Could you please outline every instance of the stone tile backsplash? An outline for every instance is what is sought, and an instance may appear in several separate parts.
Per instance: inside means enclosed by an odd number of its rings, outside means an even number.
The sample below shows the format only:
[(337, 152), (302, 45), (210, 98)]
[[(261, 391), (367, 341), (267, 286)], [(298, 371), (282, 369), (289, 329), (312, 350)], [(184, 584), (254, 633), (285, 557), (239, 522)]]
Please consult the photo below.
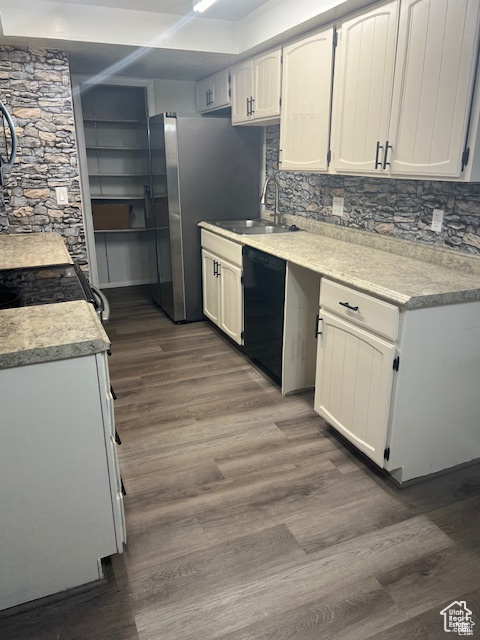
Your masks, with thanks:
[[(436, 246), (451, 247), (468, 253), (480, 255), (480, 183), (458, 183), (442, 181), (404, 180), (278, 171), (279, 125), (267, 127), (267, 140), (266, 163), (267, 174), (276, 174), (280, 184), (280, 212), (329, 223), (367, 230), (388, 236), (399, 237)], [(436, 208), (445, 210), (442, 232), (438, 234), (430, 230), (433, 212)], [(342, 217), (332, 215), (332, 198), (336, 196), (344, 198), (344, 211)], [(267, 205), (273, 207), (273, 200), (270, 194)]]
[[(0, 97), (9, 110), (16, 127), (18, 139), (17, 159), (11, 171), (5, 174), (3, 193), (0, 203), (0, 232), (15, 233), (25, 233), (43, 231), (55, 231), (61, 234), (72, 257), (82, 264), (86, 264), (86, 249), (79, 180), (79, 174), (69, 68), (67, 54), (62, 51), (0, 46)], [(67, 187), (69, 203), (66, 207), (57, 205), (55, 191), (56, 186)]]

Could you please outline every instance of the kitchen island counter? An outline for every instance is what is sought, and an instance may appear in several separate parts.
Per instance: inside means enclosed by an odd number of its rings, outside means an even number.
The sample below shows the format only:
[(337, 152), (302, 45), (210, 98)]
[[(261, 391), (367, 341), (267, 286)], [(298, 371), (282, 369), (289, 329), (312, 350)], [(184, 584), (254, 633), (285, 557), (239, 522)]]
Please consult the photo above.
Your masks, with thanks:
[[(397, 246), (405, 249), (405, 256), (392, 252), (391, 241), (385, 239), (385, 250), (381, 249), (383, 239), (367, 233), (334, 228), (325, 235), (321, 232), (327, 225), (316, 225), (320, 232), (300, 231), (274, 234), (240, 235), (206, 222), (201, 222), (200, 227), (239, 243), (258, 249), (318, 273), (335, 281), (391, 303), (401, 308), (409, 309), (480, 300), (480, 260), (476, 257), (461, 256), (451, 249), (453, 269), (446, 266), (450, 250), (438, 251), (439, 263), (434, 262), (436, 248), (426, 247), (414, 248), (428, 256), (428, 261), (409, 255), (409, 245), (415, 245), (404, 241)], [(341, 234), (341, 239), (334, 237), (333, 233)]]

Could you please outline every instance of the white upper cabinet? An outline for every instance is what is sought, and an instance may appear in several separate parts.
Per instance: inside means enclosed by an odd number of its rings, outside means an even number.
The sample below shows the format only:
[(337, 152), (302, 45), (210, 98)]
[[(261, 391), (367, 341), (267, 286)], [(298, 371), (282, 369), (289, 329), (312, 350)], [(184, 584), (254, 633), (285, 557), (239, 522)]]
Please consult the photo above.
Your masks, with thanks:
[(261, 125), (278, 121), (280, 114), (281, 80), (281, 49), (279, 48), (245, 61), (234, 66), (231, 70), (232, 112), (232, 124), (256, 124), (257, 120)]
[(329, 28), (284, 47), (283, 56), (282, 108), (280, 131), (280, 170), (305, 170), (325, 171), (328, 167), (327, 156), (329, 148), (330, 110), (333, 54), (333, 29)]
[(338, 41), (336, 57), (333, 123), (332, 165), (335, 170), (359, 173), (374, 172), (383, 165), (383, 147), (387, 139), (393, 82), (398, 15), (398, 0), (371, 10), (343, 23), (338, 32)]
[(231, 70), (232, 109), (232, 124), (236, 124), (246, 122), (250, 119), (250, 101), (253, 91), (253, 61), (250, 59), (234, 66)]
[(251, 109), (253, 118), (258, 119), (276, 117), (280, 116), (281, 78), (281, 49), (277, 49), (258, 56), (253, 59), (253, 67), (254, 89), (252, 107)]
[(197, 82), (196, 85), (196, 108), (197, 112), (206, 112), (230, 106), (230, 77), (228, 68)]
[[(335, 76), (333, 121), (332, 166), (335, 171), (384, 176), (399, 176), (474, 179), (471, 168), (463, 173), (463, 163), (476, 69), (480, 7), (479, 0), (400, 0), (380, 6), (343, 23), (339, 31)], [(477, 126), (475, 115), (472, 120), (472, 140)]]
[(480, 4), (479, 0), (402, 0), (400, 18), (391, 125), (389, 139), (392, 146), (390, 171), (394, 174), (416, 174), (452, 177), (460, 176), (462, 168), (462, 156), (465, 146), (472, 90), (476, 68), (476, 52)]

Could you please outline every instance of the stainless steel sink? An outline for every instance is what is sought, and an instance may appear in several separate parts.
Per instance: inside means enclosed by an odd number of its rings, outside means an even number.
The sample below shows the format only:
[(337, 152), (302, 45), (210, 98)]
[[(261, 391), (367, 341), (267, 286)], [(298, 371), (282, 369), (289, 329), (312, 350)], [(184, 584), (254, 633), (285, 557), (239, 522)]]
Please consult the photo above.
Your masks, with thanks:
[(266, 224), (268, 225), (263, 225), (247, 227), (231, 227), (229, 230), (235, 233), (244, 235), (265, 234), (281, 233), (290, 232), (290, 228), (279, 225)]
[(266, 226), (270, 224), (269, 222), (262, 219), (247, 219), (245, 220), (236, 220), (214, 221), (210, 221), (210, 223), (221, 228), (230, 229), (233, 227), (238, 228), (246, 228), (261, 227)]
[(282, 225), (274, 224), (266, 220), (260, 219), (248, 219), (244, 220), (208, 221), (212, 224), (238, 234), (243, 235), (282, 233), (291, 231), (291, 229)]

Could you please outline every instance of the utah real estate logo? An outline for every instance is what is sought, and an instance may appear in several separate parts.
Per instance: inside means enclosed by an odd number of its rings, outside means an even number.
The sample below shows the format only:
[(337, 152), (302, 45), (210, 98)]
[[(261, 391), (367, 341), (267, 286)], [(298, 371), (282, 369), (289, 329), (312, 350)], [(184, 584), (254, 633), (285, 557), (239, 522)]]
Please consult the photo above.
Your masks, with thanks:
[(454, 601), (439, 613), (444, 616), (444, 630), (447, 632), (451, 632), (456, 633), (460, 636), (473, 636), (473, 627), (475, 624), (472, 619), (472, 611), (467, 608), (466, 601)]

